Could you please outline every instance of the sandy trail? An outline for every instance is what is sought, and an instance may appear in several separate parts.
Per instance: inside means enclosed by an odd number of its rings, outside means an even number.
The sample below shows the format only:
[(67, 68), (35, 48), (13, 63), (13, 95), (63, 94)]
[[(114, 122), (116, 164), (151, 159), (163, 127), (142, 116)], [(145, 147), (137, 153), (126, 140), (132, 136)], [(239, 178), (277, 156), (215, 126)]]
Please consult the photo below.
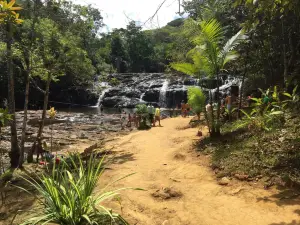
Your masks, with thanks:
[[(100, 186), (119, 177), (135, 172), (136, 174), (121, 181), (114, 185), (113, 188), (126, 187), (140, 187), (147, 191), (124, 191), (120, 197), (121, 206), (116, 200), (110, 206), (119, 209), (120, 213), (132, 224), (147, 225), (234, 225), (300, 225), (299, 219), (300, 203), (297, 199), (282, 201), (272, 196), (276, 194), (275, 190), (268, 191), (237, 182), (232, 182), (229, 186), (225, 187), (218, 185), (214, 175), (207, 165), (209, 160), (202, 156), (198, 157), (193, 147), (193, 140), (197, 129), (177, 129), (188, 124), (189, 119), (177, 118), (162, 120), (163, 127), (157, 127), (147, 131), (137, 131), (107, 144), (107, 148), (114, 147), (113, 151), (116, 158), (114, 162), (104, 174), (104, 181), (102, 180)], [(182, 197), (165, 200), (154, 198), (151, 194), (167, 187), (182, 193)]]

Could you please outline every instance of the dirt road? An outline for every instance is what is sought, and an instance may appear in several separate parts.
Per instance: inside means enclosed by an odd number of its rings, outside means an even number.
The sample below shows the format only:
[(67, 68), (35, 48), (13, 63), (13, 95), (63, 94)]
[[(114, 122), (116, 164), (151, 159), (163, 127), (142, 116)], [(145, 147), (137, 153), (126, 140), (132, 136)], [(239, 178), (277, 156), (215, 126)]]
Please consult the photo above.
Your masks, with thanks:
[[(208, 166), (209, 160), (203, 156), (198, 156), (193, 147), (193, 143), (197, 129), (180, 129), (188, 124), (189, 119), (177, 118), (162, 120), (163, 127), (157, 127), (147, 131), (134, 132), (107, 144), (107, 148), (114, 147), (113, 151), (115, 158), (114, 162), (104, 174), (104, 184), (119, 177), (135, 172), (136, 174), (121, 181), (114, 185), (113, 188), (124, 187), (140, 187), (147, 191), (124, 191), (118, 201), (114, 201), (110, 206), (118, 209), (131, 224), (146, 225), (271, 225), (300, 225), (299, 218), (300, 206), (299, 201), (294, 199), (286, 200), (280, 200), (275, 190), (262, 190), (261, 186), (257, 187), (242, 183), (232, 181), (225, 187), (218, 184), (214, 175)], [(102, 180), (100, 186), (104, 186)]]

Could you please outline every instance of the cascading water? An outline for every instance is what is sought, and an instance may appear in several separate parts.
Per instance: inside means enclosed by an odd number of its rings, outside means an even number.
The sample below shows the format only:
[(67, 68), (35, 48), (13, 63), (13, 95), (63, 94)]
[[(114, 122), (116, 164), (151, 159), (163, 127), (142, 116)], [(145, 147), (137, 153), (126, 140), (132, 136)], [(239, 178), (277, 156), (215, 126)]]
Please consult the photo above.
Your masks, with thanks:
[(101, 93), (98, 99), (97, 104), (93, 107), (96, 108), (100, 107), (101, 104), (103, 99), (104, 98), (106, 93), (110, 91), (110, 88), (106, 88), (108, 89), (104, 89)]
[[(162, 107), (173, 107), (181, 103), (182, 100), (187, 101), (187, 89), (190, 87), (200, 87), (206, 94), (210, 93), (214, 96), (217, 90), (216, 88), (217, 84), (216, 79), (204, 78), (199, 80), (195, 78), (187, 76), (168, 76), (164, 74), (142, 73), (138, 74), (113, 74), (108, 77), (108, 79), (116, 78), (119, 82), (119, 84), (111, 88), (108, 83), (98, 83), (96, 88), (101, 87), (103, 90), (98, 97), (98, 101), (95, 107), (102, 105), (108, 108), (111, 107), (120, 106), (126, 108), (132, 108), (139, 104), (150, 102), (154, 104), (158, 104)], [(238, 89), (240, 89), (240, 79), (229, 75), (227, 75), (219, 78), (221, 83), (219, 88), (221, 94), (228, 93), (230, 90), (235, 96), (238, 95)]]
[(100, 107), (102, 101), (105, 96), (106, 93), (110, 91), (110, 85), (106, 82), (102, 82), (98, 85), (101, 89), (102, 87), (102, 90), (97, 102), (95, 106), (92, 107), (96, 108)]
[(165, 107), (167, 106), (166, 95), (169, 84), (169, 81), (167, 80), (165, 80), (159, 94), (159, 101), (160, 107)]
[(153, 85), (154, 82), (152, 81), (149, 86), (147, 90), (146, 91), (146, 92), (142, 93), (140, 97), (140, 102), (143, 102), (143, 99), (147, 91), (149, 91), (150, 90), (152, 85)]

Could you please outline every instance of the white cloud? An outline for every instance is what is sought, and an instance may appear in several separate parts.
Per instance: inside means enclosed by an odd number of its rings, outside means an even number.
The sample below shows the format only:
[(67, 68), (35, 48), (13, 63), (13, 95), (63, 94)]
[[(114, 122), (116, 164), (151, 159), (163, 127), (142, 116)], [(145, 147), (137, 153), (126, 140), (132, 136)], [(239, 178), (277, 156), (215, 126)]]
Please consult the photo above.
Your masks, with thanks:
[[(104, 22), (107, 26), (103, 31), (111, 30), (114, 28), (125, 28), (131, 19), (139, 22), (143, 24), (146, 21), (153, 15), (163, 0), (74, 0), (72, 1), (81, 4), (90, 4), (94, 7), (100, 9), (103, 17)], [(178, 17), (177, 13), (179, 8), (178, 4), (178, 0), (166, 0), (166, 1), (161, 8), (153, 20), (146, 23), (143, 29), (153, 29), (159, 27), (165, 26), (169, 22)]]

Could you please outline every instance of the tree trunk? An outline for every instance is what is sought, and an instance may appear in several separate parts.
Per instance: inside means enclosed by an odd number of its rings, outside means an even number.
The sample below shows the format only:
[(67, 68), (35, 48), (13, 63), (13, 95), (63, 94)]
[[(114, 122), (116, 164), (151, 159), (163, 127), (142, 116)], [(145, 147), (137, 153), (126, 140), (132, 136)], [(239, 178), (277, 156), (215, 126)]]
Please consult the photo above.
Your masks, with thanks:
[[(46, 113), (48, 105), (49, 90), (51, 81), (52, 79), (52, 77), (49, 73), (47, 80), (46, 86), (46, 90), (44, 96), (44, 102), (42, 116), (40, 123), (39, 129), (38, 131), (37, 138), (35, 142), (35, 145), (37, 142), (38, 147), (41, 147), (42, 144), (41, 139), (43, 131), (44, 126), (44, 122), (46, 118)], [(32, 163), (33, 161), (33, 156), (34, 152), (33, 152), (35, 148), (32, 148), (28, 155), (27, 161), (29, 162), (27, 163)]]
[(245, 74), (243, 74), (241, 86), (240, 91), (239, 101), (238, 112), (238, 118), (240, 118), (242, 105), (243, 98), (243, 94), (244, 84), (246, 73), (246, 67), (244, 73)]
[(242, 80), (240, 91), (239, 101), (238, 112), (238, 118), (240, 118), (241, 114), (242, 102), (243, 98), (244, 86), (245, 79), (247, 72), (247, 64), (249, 57), (249, 52), (247, 48), (246, 59), (244, 65), (244, 71), (243, 75)]
[(22, 130), (21, 145), (21, 149), (19, 163), (19, 167), (22, 167), (24, 160), (24, 150), (25, 146), (26, 130), (27, 121), (28, 107), (29, 96), (30, 80), (30, 76), (28, 72), (26, 75), (26, 80), (25, 97), (24, 110), (24, 114)]
[(13, 168), (17, 168), (19, 164), (20, 149), (18, 143), (17, 131), (16, 124), (15, 105), (14, 86), (13, 64), (12, 59), (12, 26), (11, 22), (7, 22), (7, 40), (6, 44), (7, 50), (7, 56), (8, 88), (8, 110), (9, 112), (12, 116), (12, 121), (10, 121), (11, 135), (11, 146), (10, 159), (11, 167)]
[(47, 79), (45, 95), (44, 96), (44, 102), (42, 115), (42, 119), (40, 124), (38, 133), (37, 137), (37, 141), (39, 144), (38, 140), (42, 141), (41, 140), (41, 139), (43, 131), (44, 126), (44, 122), (46, 118), (46, 113), (48, 105), (49, 91), (51, 81), (52, 77), (50, 74), (49, 74)]
[(219, 70), (217, 73), (217, 93), (216, 91), (217, 99), (217, 116), (216, 121), (215, 136), (220, 136), (221, 132), (220, 131), (220, 106), (221, 108), (220, 100), (219, 91), (220, 93), (219, 87), (219, 83), (220, 79), (219, 74)]
[(24, 151), (25, 147), (26, 129), (27, 125), (28, 105), (29, 99), (30, 79), (30, 75), (31, 71), (32, 63), (31, 53), (34, 40), (34, 36), (36, 19), (36, 10), (37, 2), (36, 0), (34, 1), (33, 12), (33, 20), (31, 28), (31, 41), (30, 45), (29, 50), (24, 52), (24, 57), (26, 64), (26, 81), (25, 94), (24, 113), (23, 124), (22, 129), (21, 148), (21, 152), (19, 162), (19, 167), (23, 167), (22, 166), (24, 162)]
[(282, 27), (282, 36), (283, 44), (282, 42), (283, 50), (284, 66), (284, 76), (283, 74), (284, 78), (283, 76), (284, 80), (283, 79), (284, 83), (283, 87), (287, 82), (288, 80), (288, 65), (286, 51), (285, 37), (284, 26), (284, 18), (281, 19)]

